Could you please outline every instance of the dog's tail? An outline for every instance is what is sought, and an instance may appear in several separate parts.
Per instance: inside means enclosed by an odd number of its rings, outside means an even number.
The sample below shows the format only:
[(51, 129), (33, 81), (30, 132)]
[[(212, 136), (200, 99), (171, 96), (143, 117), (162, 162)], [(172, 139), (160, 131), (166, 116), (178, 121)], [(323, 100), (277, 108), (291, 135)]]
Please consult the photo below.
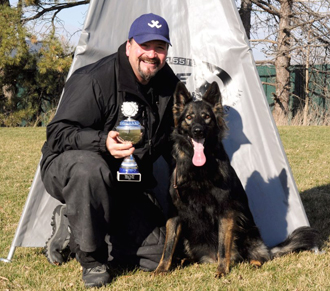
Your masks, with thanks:
[(293, 231), (292, 234), (288, 236), (286, 240), (274, 247), (270, 250), (273, 257), (278, 257), (291, 252), (297, 252), (305, 250), (317, 250), (319, 242), (319, 232), (312, 228), (307, 226), (303, 226)]

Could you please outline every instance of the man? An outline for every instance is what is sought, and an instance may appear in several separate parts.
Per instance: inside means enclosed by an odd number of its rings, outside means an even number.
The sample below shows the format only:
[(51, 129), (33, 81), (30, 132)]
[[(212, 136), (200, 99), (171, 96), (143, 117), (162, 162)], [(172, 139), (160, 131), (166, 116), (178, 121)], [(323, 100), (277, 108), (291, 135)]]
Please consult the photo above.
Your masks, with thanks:
[[(53, 221), (53, 233), (45, 248), (47, 258), (53, 265), (64, 263), (63, 253), (70, 240), (70, 248), (84, 269), (82, 277), (86, 287), (99, 287), (112, 281), (107, 266), (109, 249), (111, 258), (127, 263), (139, 264), (144, 269), (151, 270), (156, 267), (161, 255), (164, 236), (163, 226), (165, 222), (160, 210), (149, 197), (157, 183), (153, 175), (153, 163), (162, 155), (169, 164), (171, 147), (169, 137), (172, 126), (172, 96), (178, 80), (166, 62), (166, 58), (170, 42), (168, 25), (163, 17), (153, 14), (144, 14), (135, 20), (131, 26), (127, 42), (120, 46), (117, 53), (106, 57), (95, 63), (76, 70), (66, 83), (64, 93), (55, 117), (47, 127), (47, 140), (42, 149), (41, 176), (47, 192), (64, 204), (59, 206), (54, 210)], [(142, 140), (133, 146), (130, 142), (121, 143), (115, 130), (119, 123), (126, 118), (121, 106), (131, 102), (137, 104), (138, 112), (133, 118), (141, 123), (144, 128)], [(117, 181), (117, 173), (123, 158), (133, 154), (142, 177), (140, 182)]]

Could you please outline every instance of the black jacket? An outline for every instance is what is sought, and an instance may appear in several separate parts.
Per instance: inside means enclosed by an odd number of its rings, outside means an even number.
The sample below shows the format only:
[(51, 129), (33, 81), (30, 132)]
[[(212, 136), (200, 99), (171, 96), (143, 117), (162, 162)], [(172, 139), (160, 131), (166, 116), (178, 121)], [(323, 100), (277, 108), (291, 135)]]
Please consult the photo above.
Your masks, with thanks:
[(134, 156), (138, 164), (144, 182), (152, 178), (152, 164), (160, 155), (164, 155), (167, 160), (170, 154), (169, 136), (173, 126), (172, 110), (173, 100), (172, 96), (174, 92), (178, 79), (167, 64), (151, 79), (146, 90), (137, 82), (125, 52), (125, 43), (119, 47), (117, 53), (106, 57), (95, 63), (86, 66), (75, 71), (66, 83), (63, 95), (55, 117), (47, 127), (47, 140), (42, 149), (43, 156), (41, 162), (41, 177), (51, 161), (62, 152), (70, 150), (87, 150), (100, 153), (108, 162), (112, 171), (117, 171), (122, 160), (113, 158), (106, 148), (106, 140), (108, 132), (116, 127), (122, 119), (127, 119), (123, 115), (120, 108), (124, 101), (136, 101), (139, 106), (139, 112), (133, 118), (139, 121), (145, 128), (144, 138), (135, 148)]

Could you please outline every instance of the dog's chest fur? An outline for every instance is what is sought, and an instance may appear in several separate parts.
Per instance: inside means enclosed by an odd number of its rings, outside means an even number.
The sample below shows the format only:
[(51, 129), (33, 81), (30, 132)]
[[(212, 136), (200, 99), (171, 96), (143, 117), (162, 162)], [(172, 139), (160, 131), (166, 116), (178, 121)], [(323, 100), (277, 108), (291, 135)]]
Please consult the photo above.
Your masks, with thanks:
[[(182, 232), (185, 239), (185, 248), (188, 255), (197, 261), (216, 261), (218, 234), (219, 217), (224, 216), (227, 209), (233, 209), (233, 207), (228, 205), (232, 200), (228, 199), (230, 194), (229, 189), (224, 182), (225, 178), (221, 171), (223, 162), (211, 154), (207, 154), (207, 160), (203, 167), (197, 167), (193, 165), (191, 161), (192, 157), (191, 149), (187, 149), (188, 143), (183, 142), (181, 138), (176, 138), (175, 149), (176, 147), (176, 168), (172, 178), (172, 184), (177, 184), (177, 189), (171, 187), (171, 194), (173, 202), (177, 210), (182, 226)], [(218, 148), (217, 152), (222, 152)], [(226, 167), (226, 162), (223, 166)]]

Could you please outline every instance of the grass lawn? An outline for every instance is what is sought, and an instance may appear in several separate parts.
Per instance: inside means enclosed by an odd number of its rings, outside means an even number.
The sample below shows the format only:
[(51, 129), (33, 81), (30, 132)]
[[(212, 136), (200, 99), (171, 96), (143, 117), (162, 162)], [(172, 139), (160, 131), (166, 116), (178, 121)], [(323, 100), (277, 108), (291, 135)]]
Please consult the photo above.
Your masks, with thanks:
[[(247, 263), (235, 264), (227, 277), (219, 279), (214, 278), (216, 265), (199, 265), (195, 264), (181, 269), (176, 269), (167, 275), (154, 277), (149, 273), (138, 270), (131, 271), (121, 270), (113, 270), (117, 275), (111, 285), (97, 290), (236, 290), (290, 290), (294, 291), (313, 290), (330, 290), (330, 256), (329, 252), (330, 242), (330, 175), (330, 127), (302, 127), (286, 126), (279, 128), (280, 135), (311, 226), (316, 228), (321, 232), (324, 254), (317, 254), (305, 252), (285, 256), (266, 263), (259, 269), (255, 269)], [(40, 150), (45, 139), (45, 128), (0, 128), (0, 257), (6, 258), (30, 187), (41, 155)], [(0, 290), (85, 290), (81, 277), (81, 271), (78, 263), (74, 260), (60, 267), (55, 267), (49, 264), (43, 254), (41, 248), (17, 248), (11, 263), (0, 262)]]

